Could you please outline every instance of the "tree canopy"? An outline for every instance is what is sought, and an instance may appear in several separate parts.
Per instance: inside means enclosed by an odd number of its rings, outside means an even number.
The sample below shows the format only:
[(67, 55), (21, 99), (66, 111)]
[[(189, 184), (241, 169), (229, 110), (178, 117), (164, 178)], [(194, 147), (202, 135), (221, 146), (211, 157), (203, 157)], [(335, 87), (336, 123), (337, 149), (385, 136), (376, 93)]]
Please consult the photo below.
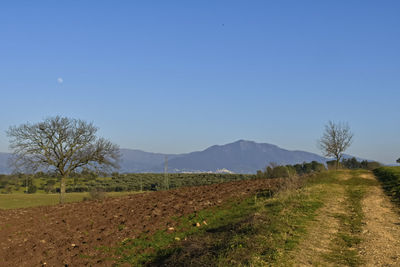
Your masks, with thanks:
[(338, 168), (340, 160), (342, 159), (344, 151), (351, 145), (353, 138), (353, 134), (350, 130), (349, 124), (345, 123), (336, 123), (329, 121), (325, 128), (323, 135), (319, 141), (319, 146), (322, 151), (326, 157), (334, 157), (336, 160), (336, 168)]
[(60, 174), (61, 178), (61, 194), (60, 201), (63, 202), (65, 190), (65, 178), (77, 170), (88, 170), (103, 171), (118, 168), (118, 164), (120, 155), (118, 146), (105, 139), (96, 136), (98, 128), (93, 125), (82, 120), (68, 118), (66, 117), (57, 116), (48, 118), (41, 122), (32, 124), (28, 123), (17, 126), (12, 126), (8, 129), (7, 134), (10, 139), (10, 147), (13, 152), (12, 163), (16, 170), (24, 170), (25, 172), (44, 171), (54, 171)]

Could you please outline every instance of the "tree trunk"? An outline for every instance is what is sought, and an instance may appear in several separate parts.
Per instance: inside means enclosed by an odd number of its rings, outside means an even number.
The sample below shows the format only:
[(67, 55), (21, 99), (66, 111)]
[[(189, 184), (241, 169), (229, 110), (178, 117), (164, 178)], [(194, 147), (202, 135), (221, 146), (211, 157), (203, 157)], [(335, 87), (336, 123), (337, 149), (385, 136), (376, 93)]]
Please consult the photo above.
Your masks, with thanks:
[(66, 177), (64, 176), (61, 177), (60, 186), (60, 204), (63, 204), (65, 201), (65, 197), (66, 185), (65, 183)]
[(340, 169), (339, 168), (340, 159), (338, 158), (337, 157), (336, 164), (336, 170)]

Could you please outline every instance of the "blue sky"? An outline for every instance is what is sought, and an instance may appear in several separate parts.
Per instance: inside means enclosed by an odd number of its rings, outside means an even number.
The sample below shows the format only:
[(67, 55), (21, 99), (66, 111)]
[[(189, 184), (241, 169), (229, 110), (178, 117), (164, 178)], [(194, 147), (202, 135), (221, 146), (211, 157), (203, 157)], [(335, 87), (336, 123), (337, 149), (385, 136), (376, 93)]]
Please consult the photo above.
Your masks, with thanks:
[(16, 1), (2, 2), (0, 9), (0, 151), (8, 151), (8, 140), (4, 131), (11, 125), (39, 121), (49, 116), (62, 115), (94, 122), (100, 129), (99, 134), (126, 148), (136, 148), (148, 151), (178, 153), (204, 149), (210, 145), (227, 143), (241, 139), (272, 143), (288, 149), (319, 152), (316, 144), (328, 120), (347, 121), (355, 134), (354, 142), (348, 153), (392, 164), (400, 155), (400, 6), (400, 1), (231, 1)]

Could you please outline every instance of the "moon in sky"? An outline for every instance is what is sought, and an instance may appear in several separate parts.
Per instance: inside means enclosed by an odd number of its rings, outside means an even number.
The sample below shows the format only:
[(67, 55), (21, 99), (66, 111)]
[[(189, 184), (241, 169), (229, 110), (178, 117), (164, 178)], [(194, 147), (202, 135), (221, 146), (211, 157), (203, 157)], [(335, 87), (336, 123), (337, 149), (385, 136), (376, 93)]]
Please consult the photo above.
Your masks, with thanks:
[(63, 78), (59, 77), (57, 80), (58, 83), (61, 84), (63, 83)]

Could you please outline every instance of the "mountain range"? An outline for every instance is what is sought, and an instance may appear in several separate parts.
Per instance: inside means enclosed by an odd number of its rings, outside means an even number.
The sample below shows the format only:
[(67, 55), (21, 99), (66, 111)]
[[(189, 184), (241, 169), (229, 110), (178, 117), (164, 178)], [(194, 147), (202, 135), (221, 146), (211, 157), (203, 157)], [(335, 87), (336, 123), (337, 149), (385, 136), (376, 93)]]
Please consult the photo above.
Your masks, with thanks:
[[(265, 168), (269, 163), (284, 164), (292, 164), (315, 161), (325, 163), (328, 159), (316, 154), (304, 151), (293, 151), (284, 149), (272, 144), (262, 143), (257, 143), (252, 141), (240, 140), (235, 142), (223, 145), (216, 145), (209, 147), (205, 150), (182, 154), (172, 154), (154, 153), (133, 149), (121, 149), (122, 158), (120, 172), (124, 173), (133, 172), (164, 172), (164, 166), (166, 156), (168, 160), (168, 172), (223, 172), (246, 173), (254, 173), (258, 170)], [(11, 169), (8, 167), (7, 160), (10, 154), (6, 153), (0, 153), (0, 173), (10, 173)]]
[(10, 155), (11, 154), (5, 153), (1, 153), (0, 151), (0, 173), (3, 174), (7, 174), (11, 172), (11, 170), (8, 166), (8, 159)]

